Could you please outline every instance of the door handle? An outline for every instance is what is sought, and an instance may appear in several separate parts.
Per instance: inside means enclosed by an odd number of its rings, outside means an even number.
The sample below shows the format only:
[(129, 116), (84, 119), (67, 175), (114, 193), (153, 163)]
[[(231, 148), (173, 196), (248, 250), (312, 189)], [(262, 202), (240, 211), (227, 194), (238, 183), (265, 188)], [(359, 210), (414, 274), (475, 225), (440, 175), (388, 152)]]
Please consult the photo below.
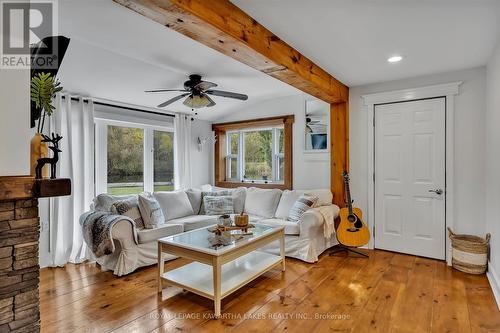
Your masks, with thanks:
[(438, 195), (442, 195), (444, 193), (443, 189), (438, 189), (434, 190), (428, 190), (428, 192), (432, 192)]

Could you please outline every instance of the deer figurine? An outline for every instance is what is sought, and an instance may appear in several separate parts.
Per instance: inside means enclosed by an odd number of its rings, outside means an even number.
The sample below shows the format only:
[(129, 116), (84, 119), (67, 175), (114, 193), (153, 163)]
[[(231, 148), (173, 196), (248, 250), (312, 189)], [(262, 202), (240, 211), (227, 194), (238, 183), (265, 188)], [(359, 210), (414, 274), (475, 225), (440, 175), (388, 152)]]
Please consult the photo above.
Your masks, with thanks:
[(35, 171), (35, 179), (41, 179), (42, 168), (47, 164), (51, 164), (51, 174), (50, 178), (55, 180), (56, 176), (56, 166), (59, 159), (59, 153), (62, 151), (58, 147), (58, 143), (63, 138), (59, 134), (55, 135), (52, 132), (52, 138), (46, 135), (42, 135), (43, 139), (42, 142), (48, 142), (53, 145), (48, 148), (53, 151), (53, 157), (49, 158), (42, 158), (38, 159), (37, 165)]

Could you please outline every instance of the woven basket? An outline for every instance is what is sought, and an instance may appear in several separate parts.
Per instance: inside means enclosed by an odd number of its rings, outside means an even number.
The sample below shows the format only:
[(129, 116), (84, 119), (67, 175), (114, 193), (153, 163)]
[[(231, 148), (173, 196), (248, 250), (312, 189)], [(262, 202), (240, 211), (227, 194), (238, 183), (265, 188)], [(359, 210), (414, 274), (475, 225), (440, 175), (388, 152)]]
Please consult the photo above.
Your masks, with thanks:
[(482, 274), (486, 272), (487, 265), (490, 235), (488, 232), (485, 239), (477, 236), (454, 234), (450, 228), (448, 228), (450, 238), (452, 245), (452, 266), (457, 270), (472, 274)]

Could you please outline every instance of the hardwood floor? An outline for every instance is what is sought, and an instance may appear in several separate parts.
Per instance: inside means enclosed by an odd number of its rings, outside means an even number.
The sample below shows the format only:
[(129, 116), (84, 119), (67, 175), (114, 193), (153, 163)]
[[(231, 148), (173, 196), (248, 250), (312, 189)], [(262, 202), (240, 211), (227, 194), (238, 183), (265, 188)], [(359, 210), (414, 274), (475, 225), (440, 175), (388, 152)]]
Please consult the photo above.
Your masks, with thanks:
[[(218, 320), (212, 318), (212, 301), (174, 287), (167, 287), (160, 298), (156, 291), (156, 268), (152, 266), (118, 279), (110, 272), (100, 272), (100, 268), (93, 263), (56, 268), (42, 269), (40, 287), (42, 332), (177, 332), (182, 331), (207, 332), (327, 332), (500, 332), (500, 315), (486, 277), (470, 275), (453, 270), (440, 261), (376, 250), (370, 252), (370, 259), (323, 255), (317, 264), (309, 264), (289, 258), (285, 274), (277, 269), (270, 271), (223, 301), (223, 317)], [(183, 259), (167, 262), (166, 269), (185, 264)]]

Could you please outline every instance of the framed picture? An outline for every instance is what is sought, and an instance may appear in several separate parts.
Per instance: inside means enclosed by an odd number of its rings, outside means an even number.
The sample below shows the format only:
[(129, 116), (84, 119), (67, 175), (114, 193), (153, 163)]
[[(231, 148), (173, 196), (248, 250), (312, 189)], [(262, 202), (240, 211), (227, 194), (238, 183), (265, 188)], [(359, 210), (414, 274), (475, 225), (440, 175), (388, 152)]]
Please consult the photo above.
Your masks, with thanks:
[(315, 99), (305, 100), (304, 125), (304, 152), (308, 153), (321, 152), (329, 152), (330, 141), (329, 134), (329, 123), (330, 105), (320, 100)]

